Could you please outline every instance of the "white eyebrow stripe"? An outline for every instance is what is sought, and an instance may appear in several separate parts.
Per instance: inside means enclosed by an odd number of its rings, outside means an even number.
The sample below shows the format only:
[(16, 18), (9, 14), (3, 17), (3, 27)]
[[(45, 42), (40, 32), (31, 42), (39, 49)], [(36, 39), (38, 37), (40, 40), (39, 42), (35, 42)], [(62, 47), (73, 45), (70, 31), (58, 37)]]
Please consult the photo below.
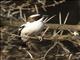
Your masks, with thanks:
[(32, 19), (33, 17), (40, 16), (40, 14), (35, 14), (30, 16)]

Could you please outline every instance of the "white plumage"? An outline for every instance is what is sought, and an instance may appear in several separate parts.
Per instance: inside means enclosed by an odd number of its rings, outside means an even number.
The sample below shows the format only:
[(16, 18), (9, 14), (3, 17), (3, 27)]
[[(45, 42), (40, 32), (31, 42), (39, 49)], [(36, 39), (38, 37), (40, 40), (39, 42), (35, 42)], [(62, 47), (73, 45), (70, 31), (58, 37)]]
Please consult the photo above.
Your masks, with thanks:
[(26, 34), (27, 35), (28, 33), (28, 35), (33, 33), (33, 34), (38, 32), (43, 29), (40, 29), (45, 25), (41, 22), (43, 21), (39, 21), (44, 18), (41, 18), (40, 20), (32, 22), (27, 22), (29, 23), (24, 24), (25, 28), (23, 28), (21, 32), (21, 36), (25, 35)]
[(28, 22), (20, 26), (24, 26), (25, 27), (21, 30), (21, 34), (20, 35), (22, 40), (25, 41), (27, 40), (28, 35), (34, 34), (38, 34), (43, 28), (44, 26), (44, 22), (43, 24), (44, 17), (43, 17), (38, 20), (33, 22)]
[[(28, 22), (22, 25), (21, 26), (19, 30), (22, 32), (20, 33), (21, 38), (23, 41), (26, 41), (29, 35), (33, 35), (33, 34), (35, 35), (41, 32), (40, 31), (42, 31), (43, 28), (46, 22), (49, 21), (51, 18), (54, 18), (52, 17), (50, 18), (50, 19), (44, 19), (45, 17), (44, 16), (37, 20), (38, 21)], [(31, 18), (38, 17), (40, 16), (40, 14), (35, 14), (35, 15), (30, 16)], [(23, 27), (21, 28), (21, 27)], [(22, 29), (23, 28), (23, 29)]]

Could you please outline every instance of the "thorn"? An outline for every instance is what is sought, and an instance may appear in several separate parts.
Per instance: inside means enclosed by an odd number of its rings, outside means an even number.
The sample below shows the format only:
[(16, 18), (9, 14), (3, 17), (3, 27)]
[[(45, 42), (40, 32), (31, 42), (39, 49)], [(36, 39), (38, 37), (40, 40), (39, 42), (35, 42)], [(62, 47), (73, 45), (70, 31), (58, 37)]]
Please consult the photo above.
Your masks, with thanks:
[(66, 23), (69, 16), (69, 12), (68, 12), (66, 17), (64, 21), (64, 25)]
[(59, 23), (62, 24), (61, 17), (61, 12), (59, 12)]

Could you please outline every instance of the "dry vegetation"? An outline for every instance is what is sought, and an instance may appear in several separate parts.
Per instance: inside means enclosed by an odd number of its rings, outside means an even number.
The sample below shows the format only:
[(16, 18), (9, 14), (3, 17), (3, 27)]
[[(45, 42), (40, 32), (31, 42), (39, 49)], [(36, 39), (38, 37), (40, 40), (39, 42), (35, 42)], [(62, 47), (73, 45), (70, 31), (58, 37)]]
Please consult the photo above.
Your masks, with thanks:
[[(0, 59), (3, 60), (79, 60), (80, 58), (80, 26), (79, 24), (75, 25), (71, 25), (65, 24), (69, 16), (69, 12), (68, 12), (63, 25), (61, 22), (61, 20), (59, 20), (60, 22), (60, 24), (56, 24), (50, 23), (45, 25), (49, 27), (45, 32), (44, 31), (46, 29), (45, 27), (43, 31), (41, 32), (45, 34), (42, 41), (38, 41), (40, 40), (36, 37), (32, 36), (30, 36), (30, 40), (29, 38), (28, 42), (24, 43), (20, 38), (20, 36), (16, 33), (19, 31), (17, 31), (20, 25), (28, 21), (27, 20), (27, 19), (29, 15), (36, 13), (40, 13), (40, 12), (40, 10), (44, 11), (42, 12), (41, 13), (47, 12), (47, 11), (49, 8), (59, 6), (61, 4), (66, 3), (66, 0), (55, 0), (51, 1), (45, 0), (22, 0), (24, 1), (20, 0), (19, 1), (13, 0), (1, 0), (0, 3)], [(74, 35), (74, 31), (77, 31), (79, 35)], [(61, 14), (62, 13), (59, 13), (59, 19), (62, 19), (60, 18)], [(39, 36), (41, 36), (40, 34)]]

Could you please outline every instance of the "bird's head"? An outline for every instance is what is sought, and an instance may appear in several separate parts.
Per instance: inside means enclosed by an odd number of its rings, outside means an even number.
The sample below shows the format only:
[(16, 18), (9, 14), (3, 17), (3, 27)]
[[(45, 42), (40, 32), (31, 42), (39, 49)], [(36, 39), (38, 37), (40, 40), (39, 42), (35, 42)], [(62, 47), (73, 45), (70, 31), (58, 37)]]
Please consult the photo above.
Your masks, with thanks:
[(21, 33), (21, 31), (25, 26), (25, 24), (24, 24), (20, 26), (18, 30), (18, 35), (22, 34)]

